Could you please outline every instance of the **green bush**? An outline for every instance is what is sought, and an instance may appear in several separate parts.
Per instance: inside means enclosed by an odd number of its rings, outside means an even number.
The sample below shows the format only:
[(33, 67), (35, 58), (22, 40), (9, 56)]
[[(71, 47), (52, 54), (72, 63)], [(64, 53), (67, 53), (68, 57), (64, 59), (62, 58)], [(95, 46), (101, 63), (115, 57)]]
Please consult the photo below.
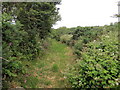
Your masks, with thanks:
[(27, 34), (25, 31), (20, 29), (22, 26), (19, 21), (16, 21), (16, 24), (13, 24), (9, 21), (13, 18), (11, 16), (6, 13), (3, 13), (2, 17), (3, 19), (2, 24), (3, 22), (2, 33), (3, 35), (2, 40), (3, 38), (2, 43), (3, 44), (2, 48), (3, 54), (2, 52), (3, 57), (2, 59), (2, 63), (3, 69), (2, 67), (3, 73), (3, 75), (7, 75), (7, 76), (12, 78), (13, 77), (17, 76), (18, 73), (21, 73), (22, 69), (22, 67), (20, 59), (21, 59), (23, 55), (21, 51), (20, 53), (20, 50), (23, 49), (19, 47), (20, 43), (22, 43), (23, 37), (24, 36)]
[(77, 50), (82, 51), (83, 45), (82, 40), (80, 40), (76, 42), (74, 46), (75, 50)]
[(89, 38), (84, 38), (83, 41), (84, 44), (86, 44), (91, 41), (90, 40)]
[[(43, 49), (48, 47), (48, 43), (47, 42), (43, 42), (46, 38), (50, 32), (50, 30), (52, 26), (56, 21), (60, 20), (60, 16), (58, 15), (58, 11), (56, 5), (60, 3), (42, 2), (44, 3), (38, 2), (27, 2), (15, 3), (9, 2), (6, 2), (2, 3), (2, 25), (2, 55), (3, 59), (2, 63), (3, 69), (2, 67), (3, 73), (3, 79), (5, 75), (7, 78), (11, 78), (17, 76), (18, 73), (21, 73), (22, 69), (21, 61), (28, 60), (33, 60), (36, 58), (42, 53)], [(52, 13), (51, 11), (52, 9)], [(13, 22), (14, 20), (14, 24)]]
[(66, 34), (64, 36), (63, 34), (60, 38), (60, 41), (69, 45), (69, 43), (72, 37), (72, 35)]
[(101, 36), (101, 41), (91, 42), (87, 44), (87, 48), (86, 51), (82, 52), (81, 55), (82, 59), (77, 61), (77, 63), (73, 69), (72, 71), (71, 69), (71, 74), (68, 76), (71, 83), (73, 87), (78, 88), (111, 88), (120, 85), (120, 65), (118, 55), (119, 54), (118, 49), (118, 44), (119, 46), (117, 39), (117, 32), (113, 31), (112, 32), (107, 34), (108, 36), (105, 35)]

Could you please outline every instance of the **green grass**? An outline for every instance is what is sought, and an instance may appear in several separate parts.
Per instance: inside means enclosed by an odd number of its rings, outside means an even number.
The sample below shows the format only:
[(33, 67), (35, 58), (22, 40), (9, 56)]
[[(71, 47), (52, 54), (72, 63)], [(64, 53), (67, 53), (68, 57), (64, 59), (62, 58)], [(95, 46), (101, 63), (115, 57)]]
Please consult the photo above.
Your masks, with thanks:
[(52, 69), (53, 72), (58, 72), (59, 68), (57, 64), (53, 64)]
[(67, 73), (69, 68), (72, 67), (73, 61), (74, 63), (74, 57), (76, 57), (72, 55), (73, 51), (73, 50), (66, 45), (56, 41), (57, 40), (50, 39), (49, 41), (51, 42), (51, 46), (47, 49), (45, 53), (42, 57), (38, 57), (36, 60), (30, 61), (24, 61), (22, 62), (24, 67), (26, 71), (26, 74), (21, 76), (20, 74), (17, 79), (13, 79), (17, 82), (20, 82), (22, 87), (27, 88), (60, 88), (69, 87), (69, 85), (68, 81), (65, 77), (65, 73)]

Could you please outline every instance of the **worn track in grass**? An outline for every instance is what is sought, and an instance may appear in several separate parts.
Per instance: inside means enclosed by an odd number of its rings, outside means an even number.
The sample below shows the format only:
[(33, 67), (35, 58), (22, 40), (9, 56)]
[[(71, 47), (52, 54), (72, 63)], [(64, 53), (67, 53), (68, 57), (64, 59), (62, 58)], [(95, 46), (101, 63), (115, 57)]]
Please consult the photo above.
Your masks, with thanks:
[[(28, 62), (30, 63), (26, 62), (23, 62), (29, 64), (30, 67), (27, 68), (28, 75), (26, 75), (26, 78), (22, 79), (23, 81), (22, 86), (28, 88), (59, 88), (70, 87), (69, 83), (68, 82), (66, 77), (66, 73), (68, 73), (69, 68), (71, 68), (74, 62), (75, 56), (73, 54), (73, 50), (69, 47), (66, 45), (56, 41), (57, 40), (52, 40), (50, 39), (51, 44), (49, 48), (50, 49), (47, 49), (45, 54), (42, 58), (41, 60), (40, 56), (36, 61)], [(24, 76), (25, 78), (25, 75)]]

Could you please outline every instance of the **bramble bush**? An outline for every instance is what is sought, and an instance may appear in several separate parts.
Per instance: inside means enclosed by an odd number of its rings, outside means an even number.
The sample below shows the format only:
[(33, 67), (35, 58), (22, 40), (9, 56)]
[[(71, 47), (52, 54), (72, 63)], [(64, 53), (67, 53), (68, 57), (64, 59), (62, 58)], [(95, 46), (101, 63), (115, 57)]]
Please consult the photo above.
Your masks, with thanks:
[(79, 40), (75, 43), (74, 48), (74, 52), (79, 58), (81, 55), (81, 53), (83, 46), (82, 40)]
[(68, 76), (69, 80), (74, 88), (110, 88), (115, 87), (119, 85), (120, 85), (120, 65), (118, 55), (119, 54), (118, 49), (118, 45), (119, 45), (117, 37), (117, 31), (115, 30), (101, 36), (99, 41), (94, 41), (87, 44), (87, 48), (86, 51), (81, 52), (81, 60), (78, 60), (77, 63), (74, 68), (73, 68)]

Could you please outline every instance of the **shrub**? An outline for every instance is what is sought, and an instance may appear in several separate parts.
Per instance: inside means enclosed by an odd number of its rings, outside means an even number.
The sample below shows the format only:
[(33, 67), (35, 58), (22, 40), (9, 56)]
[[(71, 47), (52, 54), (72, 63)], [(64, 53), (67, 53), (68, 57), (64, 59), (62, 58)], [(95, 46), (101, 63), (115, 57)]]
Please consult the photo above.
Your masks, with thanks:
[(83, 41), (84, 44), (88, 44), (86, 43), (90, 42), (89, 38), (84, 38)]
[(77, 50), (81, 51), (83, 47), (83, 44), (81, 40), (80, 40), (76, 42), (74, 46), (75, 50)]
[(66, 35), (63, 35), (60, 37), (60, 41), (69, 45), (69, 43), (72, 37), (72, 35), (64, 34)]
[(113, 37), (116, 36), (117, 32), (113, 31), (112, 32), (107, 34), (110, 38), (106, 37), (106, 35), (101, 36), (101, 41), (91, 42), (87, 44), (87, 50), (81, 53), (81, 55), (82, 59), (77, 61), (77, 63), (73, 69), (72, 71), (71, 69), (71, 74), (68, 76), (71, 83), (73, 87), (78, 88), (111, 88), (120, 85), (120, 65), (118, 55), (118, 45), (117, 37)]
[(13, 24), (9, 21), (13, 18), (11, 16), (6, 13), (3, 13), (2, 18), (3, 18), (2, 25), (3, 23), (2, 32), (3, 35), (2, 40), (3, 38), (2, 42), (3, 46), (2, 47), (3, 50), (1, 51), (3, 51), (2, 56), (3, 54), (2, 63), (3, 69), (2, 67), (3, 72), (3, 76), (6, 75), (9, 77), (12, 77), (10, 78), (17, 76), (18, 73), (21, 73), (22, 69), (21, 61), (20, 60), (23, 56), (22, 52), (20, 52), (22, 48), (19, 47), (20, 43), (22, 43), (23, 37), (24, 36), (28, 34), (23, 30), (21, 30), (22, 24), (21, 25), (19, 21), (16, 21), (16, 24)]

